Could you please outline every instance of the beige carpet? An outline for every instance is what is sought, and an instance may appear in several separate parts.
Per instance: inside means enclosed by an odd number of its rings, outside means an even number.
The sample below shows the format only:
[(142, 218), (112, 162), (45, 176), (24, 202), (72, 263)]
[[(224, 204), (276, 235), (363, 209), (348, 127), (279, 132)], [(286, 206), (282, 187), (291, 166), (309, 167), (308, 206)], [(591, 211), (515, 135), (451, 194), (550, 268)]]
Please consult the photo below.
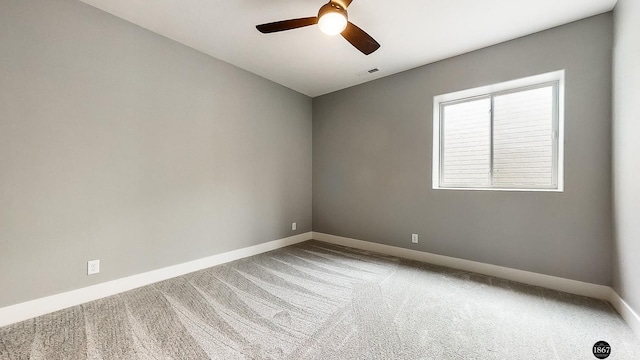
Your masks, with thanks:
[(470, 273), (423, 264), (313, 241), (304, 243), (183, 276), (0, 329), (0, 359), (384, 359), (594, 359), (591, 346), (599, 340), (607, 341), (612, 347), (611, 359), (640, 359), (640, 345), (629, 329), (608, 303)]

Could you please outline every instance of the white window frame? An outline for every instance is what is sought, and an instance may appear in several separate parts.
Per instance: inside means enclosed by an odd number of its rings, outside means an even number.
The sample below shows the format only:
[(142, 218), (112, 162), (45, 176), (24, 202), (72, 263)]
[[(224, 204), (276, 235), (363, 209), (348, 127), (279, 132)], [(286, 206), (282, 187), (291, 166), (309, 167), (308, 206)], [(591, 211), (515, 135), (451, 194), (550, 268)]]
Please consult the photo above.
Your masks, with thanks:
[[(439, 95), (434, 97), (433, 104), (433, 148), (432, 171), (432, 188), (450, 190), (485, 190), (508, 191), (541, 191), (564, 192), (564, 104), (565, 70), (560, 70), (547, 73), (500, 83), (486, 86)], [(492, 100), (494, 96), (549, 86), (554, 85), (553, 138), (553, 166), (554, 184), (549, 186), (503, 187), (494, 185), (488, 186), (483, 186), (443, 184), (441, 177), (443, 173), (442, 168), (443, 146), (442, 135), (443, 107), (451, 104), (470, 101), (488, 97)], [(493, 116), (491, 126), (493, 127)]]

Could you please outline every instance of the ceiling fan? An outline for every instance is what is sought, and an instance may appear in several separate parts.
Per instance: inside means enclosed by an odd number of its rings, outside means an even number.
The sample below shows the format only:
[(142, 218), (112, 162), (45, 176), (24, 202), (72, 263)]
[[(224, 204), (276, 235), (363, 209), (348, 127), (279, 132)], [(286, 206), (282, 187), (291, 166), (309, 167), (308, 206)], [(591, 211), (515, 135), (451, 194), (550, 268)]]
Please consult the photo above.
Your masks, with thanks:
[(339, 34), (360, 51), (366, 55), (371, 54), (379, 48), (380, 44), (368, 34), (352, 23), (348, 21), (347, 8), (353, 0), (331, 0), (321, 7), (316, 17), (310, 17), (286, 20), (258, 25), (255, 27), (262, 33), (271, 33), (294, 29), (317, 24), (322, 32), (331, 36)]

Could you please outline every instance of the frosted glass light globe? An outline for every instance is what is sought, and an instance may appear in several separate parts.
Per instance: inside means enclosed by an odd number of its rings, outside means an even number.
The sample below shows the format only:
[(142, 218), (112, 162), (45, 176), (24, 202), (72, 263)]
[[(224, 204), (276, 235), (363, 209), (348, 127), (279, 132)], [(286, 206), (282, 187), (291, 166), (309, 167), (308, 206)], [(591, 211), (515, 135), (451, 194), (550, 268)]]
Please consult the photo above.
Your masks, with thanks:
[(327, 12), (320, 17), (318, 21), (318, 25), (321, 31), (326, 34), (332, 36), (336, 35), (340, 33), (345, 29), (347, 25), (347, 21), (346, 17), (342, 14), (337, 12)]

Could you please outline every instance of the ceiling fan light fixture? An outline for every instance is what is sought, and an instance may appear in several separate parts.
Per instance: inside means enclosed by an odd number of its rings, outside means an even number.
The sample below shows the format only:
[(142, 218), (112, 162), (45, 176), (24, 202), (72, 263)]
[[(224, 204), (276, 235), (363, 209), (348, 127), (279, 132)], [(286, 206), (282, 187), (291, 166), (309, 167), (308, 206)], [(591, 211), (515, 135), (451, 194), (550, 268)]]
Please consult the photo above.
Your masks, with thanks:
[(333, 36), (339, 34), (344, 31), (348, 23), (347, 16), (347, 11), (339, 5), (332, 2), (324, 5), (320, 10), (318, 16), (318, 25), (321, 31), (329, 36)]
[(264, 34), (280, 32), (314, 25), (318, 25), (322, 32), (331, 36), (341, 34), (344, 39), (365, 55), (369, 55), (377, 50), (381, 46), (378, 42), (363, 30), (348, 20), (348, 16), (346, 8), (352, 3), (352, 0), (331, 0), (320, 8), (317, 16), (291, 19), (262, 24), (256, 26), (257, 30)]

